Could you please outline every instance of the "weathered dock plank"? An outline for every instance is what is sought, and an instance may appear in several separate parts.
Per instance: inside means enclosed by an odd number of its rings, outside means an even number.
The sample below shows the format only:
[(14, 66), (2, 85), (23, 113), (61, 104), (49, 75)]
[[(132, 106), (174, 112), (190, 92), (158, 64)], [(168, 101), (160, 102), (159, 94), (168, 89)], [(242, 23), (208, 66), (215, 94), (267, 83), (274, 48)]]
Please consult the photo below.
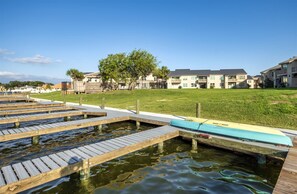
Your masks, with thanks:
[(23, 114), (36, 113), (46, 112), (57, 111), (75, 110), (77, 110), (77, 108), (65, 106), (66, 107), (54, 107), (33, 109), (28, 109), (16, 110), (4, 111), (0, 111), (0, 116), (17, 115)]
[[(142, 149), (153, 145), (179, 136), (179, 132), (177, 128), (169, 126), (164, 126), (153, 129), (113, 139), (80, 147), (50, 155), (23, 162), (21, 167), (18, 162), (17, 167), (24, 168), (29, 172), (24, 177), (30, 174), (30, 177), (22, 179), (18, 176), (19, 171), (15, 173), (9, 165), (1, 168), (2, 172), (4, 175), (3, 179), (4, 185), (0, 186), (0, 193), (15, 193), (23, 191), (51, 181), (94, 166)], [(127, 144), (117, 144), (115, 140), (119, 141), (125, 137), (133, 137), (136, 136), (147, 137), (141, 141)], [(106, 146), (109, 147), (109, 151), (105, 152), (101, 152), (99, 149)], [(39, 169), (37, 173), (36, 167)]]
[(297, 192), (297, 137), (295, 137), (293, 143), (293, 147), (289, 149), (289, 151), (282, 168), (281, 172), (279, 176), (273, 192), (273, 194), (296, 194)]
[(29, 102), (22, 103), (24, 102), (20, 102), (18, 103), (2, 103), (0, 104), (0, 108), (6, 107), (10, 107), (25, 106), (30, 106), (35, 105), (40, 103), (35, 102), (31, 102), (27, 103)]
[(271, 158), (279, 159), (283, 159), (286, 155), (289, 149), (289, 147), (279, 146), (274, 145), (265, 143), (248, 141), (226, 137), (215, 135), (203, 133), (196, 132), (188, 130), (180, 129), (180, 136), (190, 139), (195, 139), (197, 142), (215, 147), (222, 148), (227, 150), (236, 151), (250, 155), (254, 156), (258, 154), (267, 156)]
[(5, 106), (0, 107), (0, 111), (12, 110), (29, 109), (43, 108), (52, 107), (63, 107), (66, 105), (62, 103), (53, 103), (51, 104), (32, 104), (34, 105), (30, 104), (25, 105), (13, 106), (9, 106), (5, 107)]
[(17, 122), (21, 123), (22, 122), (26, 122), (30, 121), (41, 120), (57, 118), (68, 117), (84, 115), (84, 114), (94, 116), (104, 116), (108, 115), (104, 112), (95, 113), (80, 111), (67, 111), (65, 112), (59, 112), (44, 114), (25, 115), (21, 115), (21, 116), (18, 115), (16, 116), (0, 117), (0, 124), (16, 123)]
[(11, 98), (0, 98), (0, 102), (21, 102), (19, 101), (33, 102), (34, 100), (33, 99), (29, 99), (24, 97), (15, 97)]
[(34, 126), (19, 128), (20, 132), (18, 130), (18, 132), (11, 130), (2, 130), (2, 131), (4, 135), (0, 135), (0, 142), (1, 142), (18, 139), (32, 137), (38, 135), (43, 135), (53, 133), (82, 128), (100, 125), (102, 124), (106, 124), (118, 122), (125, 121), (129, 120), (129, 116), (111, 117), (106, 116), (108, 117), (101, 117), (79, 120), (72, 121), (66, 122), (62, 122), (50, 124)]

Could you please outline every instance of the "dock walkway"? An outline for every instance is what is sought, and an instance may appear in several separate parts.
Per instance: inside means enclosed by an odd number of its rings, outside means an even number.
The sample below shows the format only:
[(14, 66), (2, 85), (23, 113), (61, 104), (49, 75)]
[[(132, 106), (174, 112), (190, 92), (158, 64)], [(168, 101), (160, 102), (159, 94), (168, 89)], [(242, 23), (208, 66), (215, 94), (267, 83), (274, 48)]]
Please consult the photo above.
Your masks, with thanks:
[(100, 142), (87, 145), (45, 156), (2, 167), (0, 175), (0, 193), (14, 193), (23, 191), (73, 173), (87, 170), (91, 167), (119, 157), (142, 149), (152, 145), (157, 144), (172, 138), (179, 136), (179, 131), (177, 128), (169, 126), (164, 126), (149, 130)]
[(129, 116), (123, 116), (113, 117), (107, 116), (105, 117), (91, 118), (87, 119), (77, 120), (65, 122), (58, 122), (50, 124), (40, 125), (27, 127), (10, 129), (5, 129), (0, 131), (0, 142), (8, 141), (13, 140), (24, 138), (32, 137), (42, 135), (60, 132), (88, 127), (117, 122), (129, 120)]
[(8, 110), (0, 111), (0, 116), (17, 115), (23, 114), (36, 113), (46, 112), (61, 111), (72, 110), (76, 110), (77, 108), (65, 106), (61, 106), (63, 107), (56, 107), (40, 108), (35, 108), (37, 109), (32, 108), (17, 110)]
[(83, 115), (83, 112), (81, 111), (67, 111), (63, 112), (57, 112), (45, 114), (43, 113), (39, 114), (23, 115), (10, 116), (4, 117), (0, 117), (0, 124), (6, 124), (19, 122), (24, 122), (40, 120), (57, 118), (69, 116), (76, 116)]
[(277, 182), (274, 189), (273, 194), (296, 194), (297, 192), (297, 137), (295, 137), (293, 141), (294, 146), (291, 148), (290, 148), (287, 156), (284, 163), (280, 174)]

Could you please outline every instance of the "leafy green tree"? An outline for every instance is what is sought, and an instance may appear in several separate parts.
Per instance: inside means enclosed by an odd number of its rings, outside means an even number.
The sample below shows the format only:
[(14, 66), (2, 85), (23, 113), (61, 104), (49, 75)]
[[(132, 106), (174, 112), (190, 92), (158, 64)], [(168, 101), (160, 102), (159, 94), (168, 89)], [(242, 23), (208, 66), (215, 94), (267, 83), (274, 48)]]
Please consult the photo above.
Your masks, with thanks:
[[(166, 88), (166, 81), (168, 80), (170, 71), (167, 66), (163, 66), (160, 68), (156, 68), (154, 72), (153, 71), (153, 76), (154, 76), (157, 78), (158, 84), (159, 89), (161, 85), (161, 89), (162, 88)], [(160, 84), (159, 80), (161, 80), (161, 84)]]
[(111, 54), (106, 57), (108, 58), (105, 58), (99, 61), (99, 65), (98, 67), (102, 78), (103, 84), (104, 82), (105, 87), (111, 87), (111, 89), (118, 89), (118, 84), (120, 81), (126, 83), (126, 81), (129, 77), (129, 73), (127, 72), (128, 68), (128, 58), (127, 58), (125, 53), (121, 53), (117, 54)]
[(131, 90), (135, 89), (136, 85), (136, 82), (140, 77), (143, 81), (146, 76), (147, 76), (155, 70), (157, 66), (157, 59), (153, 55), (148, 52), (144, 50), (133, 50), (128, 56), (129, 63), (128, 70), (130, 80), (129, 85), (129, 89)]
[(67, 70), (66, 75), (69, 76), (74, 80), (80, 81), (84, 78), (84, 74), (78, 70), (76, 69), (72, 69), (74, 68)]
[(140, 50), (134, 50), (128, 55), (124, 54), (126, 53), (110, 54), (105, 58), (99, 61), (99, 64), (98, 68), (105, 86), (105, 87), (109, 87), (112, 89), (117, 89), (119, 82), (128, 83), (130, 91), (136, 87), (136, 83), (139, 78), (143, 79), (151, 73), (152, 73), (157, 66), (157, 61), (155, 57), (151, 54), (146, 51)]

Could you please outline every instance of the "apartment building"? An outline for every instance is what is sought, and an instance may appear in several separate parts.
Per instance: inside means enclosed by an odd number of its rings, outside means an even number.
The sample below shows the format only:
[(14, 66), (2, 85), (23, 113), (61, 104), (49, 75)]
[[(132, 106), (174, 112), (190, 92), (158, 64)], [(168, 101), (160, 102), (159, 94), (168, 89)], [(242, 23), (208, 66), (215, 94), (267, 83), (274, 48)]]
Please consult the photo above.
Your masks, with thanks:
[(252, 76), (248, 75), (247, 78), (247, 85), (250, 89), (254, 89), (261, 88), (262, 82), (262, 80), (261, 75)]
[(186, 88), (243, 88), (247, 88), (247, 73), (242, 69), (231, 69), (209, 70), (200, 70), (180, 69), (176, 69), (175, 71), (171, 71), (169, 75), (169, 79), (167, 81), (167, 88), (171, 89)]
[(288, 60), (281, 62), (277, 65), (261, 72), (261, 74), (263, 81), (264, 87), (272, 87), (276, 88), (285, 87), (297, 87), (297, 55), (293, 57), (288, 59)]

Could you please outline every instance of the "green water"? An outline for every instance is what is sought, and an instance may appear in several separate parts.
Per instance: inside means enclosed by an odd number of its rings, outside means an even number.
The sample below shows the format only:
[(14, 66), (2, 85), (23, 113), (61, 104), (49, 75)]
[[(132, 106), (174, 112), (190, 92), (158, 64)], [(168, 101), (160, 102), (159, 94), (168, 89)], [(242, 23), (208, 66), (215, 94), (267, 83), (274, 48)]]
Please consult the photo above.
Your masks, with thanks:
[(200, 145), (197, 153), (191, 152), (191, 147), (189, 143), (179, 139), (174, 139), (165, 143), (164, 153), (158, 153), (156, 146), (145, 149), (94, 167), (91, 170), (91, 177), (87, 180), (81, 182), (77, 173), (31, 190), (27, 192), (36, 193), (103, 193), (241, 193), (271, 193), (276, 182), (281, 166), (270, 163), (266, 165), (258, 165), (254, 158), (243, 155), (237, 155), (231, 152)]
[[(64, 193), (68, 194), (103, 193), (212, 193), (233, 193), (237, 194), (252, 193), (271, 193), (278, 177), (282, 164), (269, 162), (265, 165), (259, 165), (255, 158), (211, 147), (200, 145), (196, 153), (191, 151), (191, 143), (180, 138), (176, 138), (165, 142), (163, 153), (159, 153), (157, 147), (153, 146), (91, 168), (91, 177), (85, 181), (81, 181), (78, 173), (67, 176), (23, 192), (21, 193)], [(138, 132), (135, 128), (135, 123), (131, 122), (122, 122), (105, 126), (103, 134), (100, 134), (92, 128), (87, 128), (58, 133), (42, 136), (39, 146), (32, 146), (29, 139), (24, 139), (16, 141), (7, 142), (0, 144), (0, 164), (2, 166), (38, 157), (84, 145), (133, 133)], [(150, 125), (142, 125), (140, 130), (145, 130), (155, 127)]]

